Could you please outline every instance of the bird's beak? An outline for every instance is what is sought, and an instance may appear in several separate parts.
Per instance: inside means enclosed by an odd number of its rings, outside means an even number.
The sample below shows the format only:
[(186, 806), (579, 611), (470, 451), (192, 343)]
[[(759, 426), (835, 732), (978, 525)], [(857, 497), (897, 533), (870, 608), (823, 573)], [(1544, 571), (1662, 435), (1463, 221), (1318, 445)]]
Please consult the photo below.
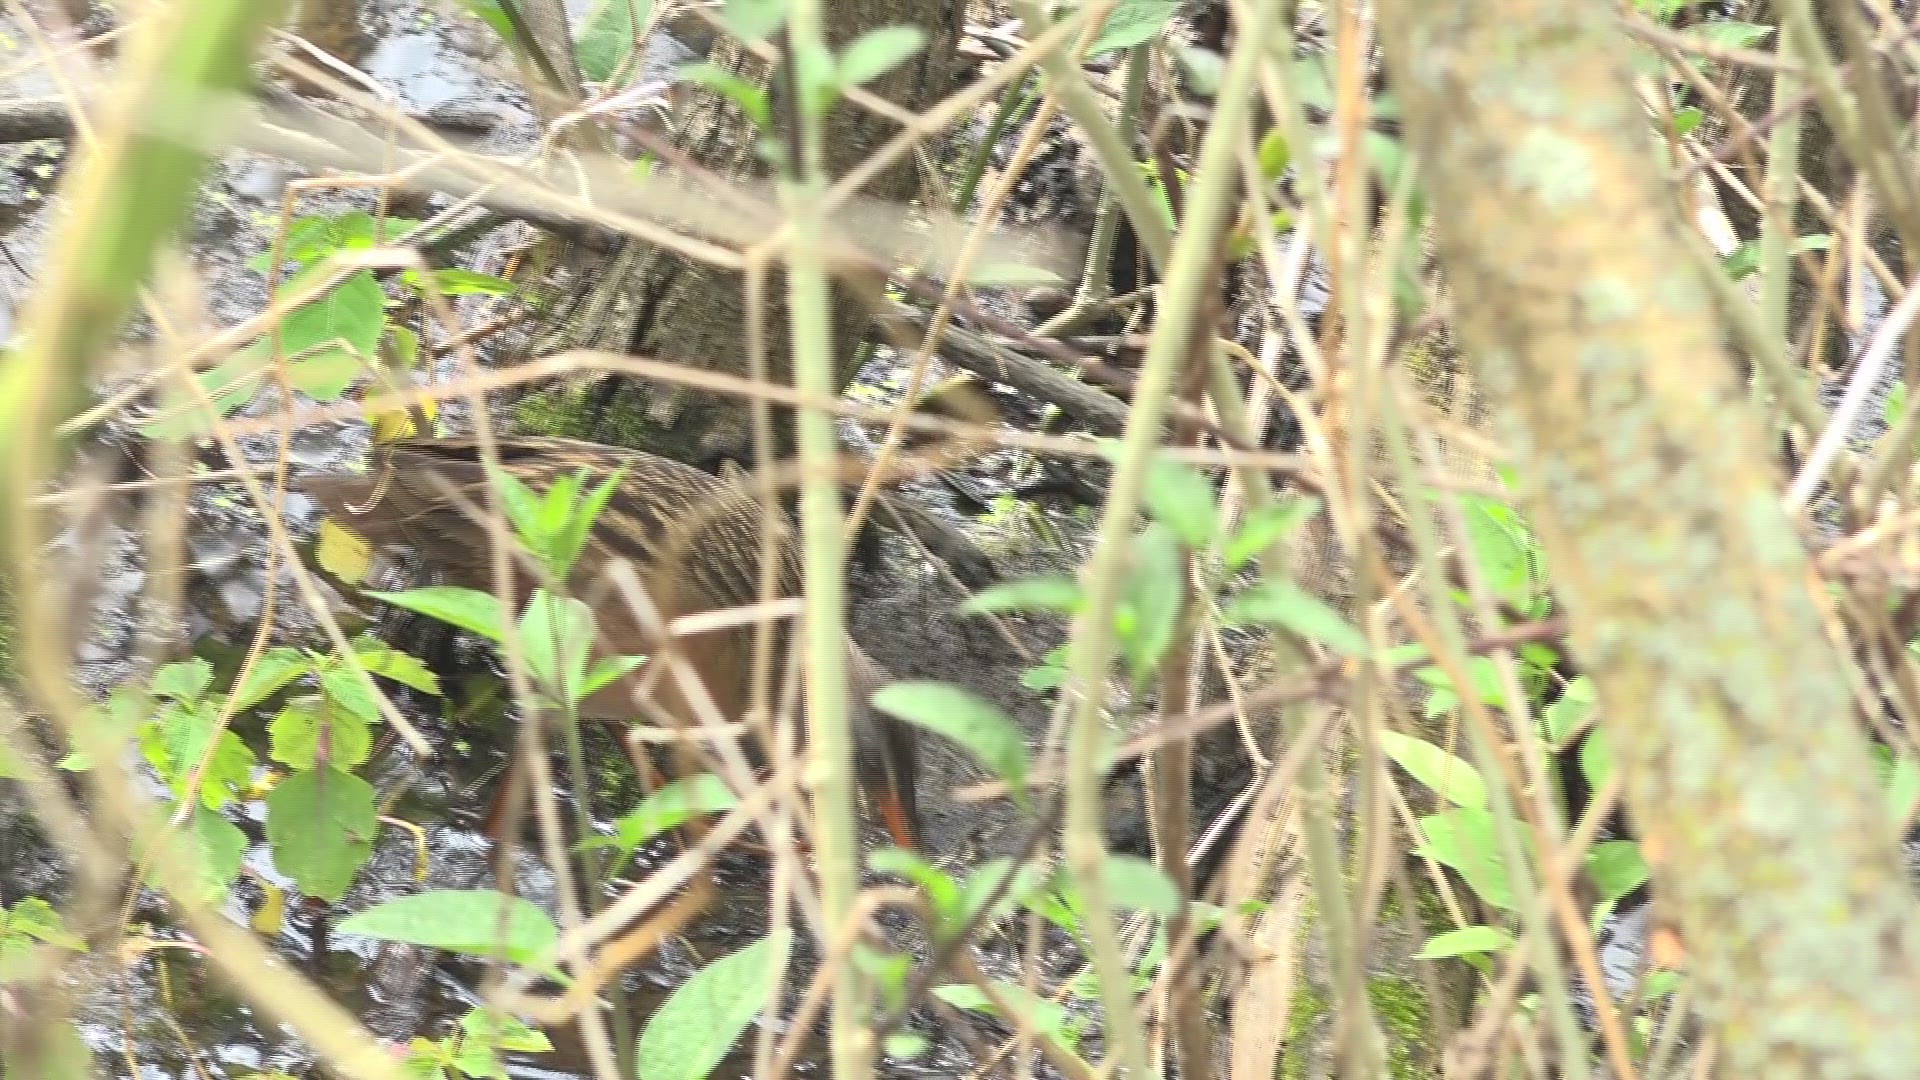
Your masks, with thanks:
[(887, 830), (897, 846), (910, 850), (919, 850), (919, 845), (914, 824), (903, 800), (892, 790), (872, 792), (871, 797)]

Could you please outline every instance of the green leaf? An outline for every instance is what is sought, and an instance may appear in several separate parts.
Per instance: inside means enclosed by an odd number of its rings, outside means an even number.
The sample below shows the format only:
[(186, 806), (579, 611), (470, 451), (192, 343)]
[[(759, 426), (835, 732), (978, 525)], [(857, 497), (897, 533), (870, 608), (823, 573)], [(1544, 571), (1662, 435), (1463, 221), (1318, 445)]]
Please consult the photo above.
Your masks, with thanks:
[(115, 686), (107, 700), (90, 713), (90, 719), (103, 726), (113, 738), (132, 738), (143, 724), (153, 720), (157, 704), (153, 696), (138, 686)]
[[(877, 873), (893, 875), (917, 885), (925, 896), (931, 910), (933, 930), (936, 940), (953, 940), (964, 924), (965, 909), (962, 903), (962, 889), (953, 877), (934, 865), (915, 851), (894, 847), (876, 851), (869, 856), (869, 865)], [(994, 860), (998, 864), (1011, 865), (1011, 860)]]
[(1405, 167), (1407, 152), (1399, 139), (1380, 131), (1364, 129), (1361, 136), (1362, 148), (1373, 170), (1379, 178), (1382, 187), (1387, 190), (1394, 190), (1399, 186), (1401, 174)]
[(978, 925), (991, 925), (1003, 918), (1015, 908), (1028, 902), (1036, 890), (1046, 883), (1047, 873), (1039, 866), (1028, 861), (1016, 866), (1010, 858), (996, 858), (983, 863), (970, 873), (961, 887), (958, 899), (958, 920), (954, 927), (974, 920), (1011, 872), (1013, 878), (992, 908), (978, 915)]
[(407, 1044), (407, 1055), (401, 1063), (402, 1075), (413, 1080), (454, 1080), (454, 1073), (458, 1068), (455, 1054), (445, 1040), (437, 1042), (416, 1036)]
[(377, 821), (375, 791), (366, 781), (336, 768), (329, 767), (295, 773), (278, 783), (268, 796), (266, 830), (277, 868), (291, 877), (303, 892), (331, 903), (339, 901), (371, 853)]
[(824, 46), (810, 43), (804, 46), (800, 46), (789, 39), (787, 64), (792, 73), (800, 108), (805, 115), (825, 116), (839, 98), (842, 87), (833, 55)]
[[(1073, 1041), (1068, 1025), (1070, 1014), (1064, 1005), (1046, 998), (1038, 997), (1020, 984), (994, 979), (991, 984), (997, 994), (1035, 1030), (1065, 1044)], [(931, 988), (930, 993), (956, 1008), (997, 1016), (999, 1012), (982, 990), (970, 984), (950, 984)]]
[(194, 815), (192, 834), (198, 845), (205, 877), (203, 881), (208, 897), (223, 897), (239, 877), (249, 842), (245, 833), (224, 815), (201, 808)]
[(461, 1030), (466, 1037), (498, 1049), (521, 1053), (545, 1053), (554, 1049), (550, 1039), (542, 1032), (511, 1015), (493, 1015), (483, 1008), (475, 1008), (460, 1020)]
[(1084, 603), (1084, 595), (1078, 582), (1071, 577), (1051, 575), (1030, 578), (993, 585), (973, 595), (958, 608), (959, 613), (969, 615), (1015, 611), (1052, 611), (1067, 614), (1076, 613)]
[(288, 383), (295, 389), (318, 401), (332, 401), (338, 399), (367, 368), (366, 357), (372, 354), (357, 354), (342, 348), (329, 346), (306, 354), (288, 363)]
[(766, 40), (785, 23), (790, 0), (727, 0), (720, 16), (730, 31), (745, 42), (756, 43)]
[[(236, 800), (250, 785), (257, 757), (236, 732), (229, 730), (221, 733), (216, 745), (215, 751), (203, 778), (200, 793), (202, 805), (210, 810), (217, 810)], [(189, 767), (197, 761), (196, 757), (187, 763)]]
[(542, 962), (558, 940), (558, 929), (550, 917), (527, 899), (491, 890), (431, 890), (414, 895), (394, 898), (339, 922), (337, 933), (418, 945), (470, 956), (504, 959), (528, 967)]
[(1051, 888), (1038, 890), (1029, 896), (1024, 904), (1028, 909), (1042, 916), (1068, 934), (1077, 937), (1080, 933), (1081, 924), (1077, 903), (1068, 903), (1067, 896), (1072, 893), (1071, 885), (1057, 874)]
[[(208, 902), (218, 903), (238, 878), (249, 842), (244, 832), (222, 814), (202, 808), (195, 811), (190, 827), (172, 838), (172, 843), (194, 846), (198, 854), (198, 869), (203, 873), (198, 888), (199, 897)], [(148, 881), (156, 881), (157, 875), (149, 872)]]
[(1536, 547), (1530, 531), (1518, 512), (1495, 499), (1482, 496), (1462, 496), (1468, 536), (1475, 560), (1490, 588), (1503, 600), (1517, 608), (1524, 609), (1533, 597), (1535, 573), (1534, 551)]
[(381, 721), (377, 690), (348, 664), (335, 660), (323, 665), (319, 673), (319, 679), (323, 693), (331, 706), (352, 715), (368, 725), (376, 724)]
[(1028, 755), (1021, 729), (995, 705), (960, 687), (941, 682), (911, 681), (891, 683), (872, 696), (873, 707), (957, 743), (1007, 784), (1017, 805), (1027, 806), (1026, 776), (1028, 769)]
[[(491, 1080), (510, 1080), (496, 1050), (484, 1041), (462, 1035), (445, 1067), (436, 1061), (429, 1065), (424, 1062), (426, 1055), (422, 1054), (409, 1061), (409, 1067), (422, 1070), (425, 1076), (437, 1078), (446, 1076), (448, 1066), (458, 1075)], [(447, 1043), (454, 1040), (443, 1040), (438, 1046), (444, 1052), (449, 1049)], [(420, 1065), (414, 1065), (414, 1060), (422, 1060)]]
[(920, 1058), (930, 1050), (931, 1042), (926, 1036), (910, 1031), (895, 1031), (883, 1039), (883, 1050), (887, 1058), (898, 1061), (910, 1061)]
[(1379, 733), (1380, 749), (1416, 780), (1459, 806), (1485, 810), (1486, 792), (1483, 780), (1474, 766), (1434, 744), (1393, 731), (1384, 730)]
[(456, 1069), (470, 1077), (487, 1077), (507, 1080), (508, 1074), (499, 1059), (500, 1050), (532, 1054), (551, 1052), (553, 1048), (551, 1041), (541, 1032), (510, 1015), (496, 1015), (483, 1008), (475, 1008), (460, 1020), (459, 1051), (453, 1062)]
[(1218, 96), (1225, 70), (1225, 57), (1215, 50), (1174, 41), (1173, 51), (1184, 76), (1184, 87), (1194, 98), (1211, 99)]
[(1688, 106), (1675, 109), (1673, 119), (1674, 135), (1679, 138), (1684, 138), (1696, 131), (1704, 119), (1704, 112), (1696, 107)]
[(355, 644), (354, 657), (369, 673), (389, 679), (425, 694), (440, 695), (441, 689), (437, 676), (426, 667), (423, 661), (409, 654), (377, 642), (361, 642)]
[(1662, 969), (1656, 969), (1647, 975), (1644, 986), (1643, 998), (1650, 1003), (1659, 1002), (1678, 988), (1681, 977), (1679, 972)]
[(629, 674), (646, 662), (648, 658), (642, 655), (626, 655), (606, 658), (594, 666), (586, 675), (581, 690), (582, 701), (589, 698), (619, 679)]
[(519, 624), (520, 642), (529, 671), (541, 686), (559, 703), (572, 704), (581, 700), (595, 637), (595, 622), (592, 610), (583, 602), (573, 597), (557, 596), (543, 589), (535, 591)]
[(1731, 252), (1722, 258), (1722, 267), (1729, 279), (1738, 283), (1758, 270), (1761, 251), (1758, 242), (1750, 241), (1739, 245)]
[[(490, 468), (488, 474), (515, 534), (535, 554), (546, 560), (553, 526), (548, 519), (547, 501), (517, 477), (503, 469)], [(570, 477), (562, 476), (556, 480), (556, 487), (569, 481)]]
[(419, 335), (410, 328), (403, 325), (391, 324), (388, 328), (391, 356), (395, 365), (402, 371), (416, 371), (421, 350)]
[[(341, 241), (336, 231), (336, 218), (324, 215), (310, 215), (296, 218), (287, 225), (282, 251), (287, 261), (303, 264), (317, 260), (340, 246)], [(268, 249), (247, 261), (250, 267), (264, 274), (274, 269), (273, 252)]]
[(1255, 623), (1280, 627), (1308, 640), (1316, 641), (1340, 653), (1351, 656), (1365, 656), (1368, 646), (1366, 637), (1334, 609), (1287, 581), (1270, 578), (1235, 597), (1227, 605), (1223, 614), (1230, 624)]
[(1884, 419), (1888, 427), (1899, 427), (1899, 423), (1907, 416), (1907, 379), (1894, 379), (1892, 389), (1887, 391), (1887, 399), (1880, 409), (1880, 419)]
[(506, 617), (498, 598), (490, 593), (454, 586), (435, 586), (399, 592), (368, 592), (368, 596), (402, 608), (426, 615), (497, 643), (505, 642)]
[(614, 836), (592, 838), (582, 843), (581, 847), (605, 848), (610, 847), (631, 851), (645, 845), (660, 835), (698, 817), (727, 811), (738, 805), (737, 796), (718, 776), (703, 773), (667, 784), (641, 801), (637, 808), (616, 821)]
[[(385, 297), (372, 271), (362, 270), (346, 278), (326, 295), (288, 314), (281, 325), (281, 346), (285, 355), (296, 360), (323, 347), (346, 350), (356, 363), (371, 359), (385, 325)], [(346, 387), (340, 380), (340, 362), (314, 359), (310, 379), (300, 380), (301, 362), (289, 366), (297, 387), (318, 400), (330, 400)], [(270, 348), (270, 335), (262, 341)]]
[(1321, 505), (1316, 497), (1282, 499), (1249, 516), (1238, 528), (1225, 546), (1224, 556), (1228, 569), (1237, 571), (1262, 554), (1271, 546), (1295, 532), (1319, 512)]
[(1516, 651), (1522, 661), (1536, 674), (1550, 676), (1560, 662), (1561, 654), (1551, 646), (1540, 642), (1522, 642)]
[(1152, 463), (1145, 476), (1143, 494), (1145, 504), (1152, 517), (1172, 529), (1189, 549), (1203, 550), (1211, 544), (1215, 531), (1217, 510), (1213, 485), (1199, 470), (1185, 463), (1160, 457)]
[[(1166, 916), (1176, 915), (1181, 906), (1178, 891), (1170, 880), (1148, 860), (1135, 856), (1115, 854), (1108, 857), (1102, 871), (1108, 902), (1115, 908)], [(1052, 895), (1028, 898), (1029, 906), (1070, 933), (1078, 935), (1087, 918), (1079, 881), (1063, 866), (1055, 873)]]
[(867, 32), (846, 47), (837, 61), (837, 75), (842, 87), (860, 86), (886, 73), (926, 47), (928, 35), (918, 27), (910, 25), (884, 26)]
[[(271, 370), (266, 350), (252, 346), (236, 352), (229, 360), (212, 370), (198, 374), (195, 378), (212, 402), (214, 412), (222, 416), (231, 414), (252, 399)], [(142, 436), (155, 440), (181, 438), (202, 434), (210, 430), (211, 425), (195, 400), (170, 384), (162, 391), (166, 409), (158, 419), (139, 425)]]
[[(547, 552), (554, 580), (564, 581), (568, 579), (591, 534), (592, 527), (603, 512), (612, 495), (624, 481), (628, 469), (623, 465), (583, 499), (576, 500), (568, 506), (563, 521), (552, 533)], [(584, 471), (580, 476), (580, 483), (585, 481)]]
[[(582, 75), (591, 82), (606, 82), (627, 64), (635, 49), (638, 36), (646, 30), (650, 14), (651, 0), (602, 0), (580, 32), (576, 50)], [(635, 72), (628, 70), (629, 77)]]
[(374, 216), (364, 211), (352, 210), (335, 217), (331, 236), (335, 247), (345, 250), (364, 250), (379, 246), (396, 244), (403, 241), (424, 223), (419, 219), (395, 216), (387, 216), (377, 221)]
[(301, 695), (290, 700), (268, 725), (271, 757), (295, 770), (307, 770), (323, 764), (349, 770), (365, 762), (370, 754), (373, 740), (371, 727), (366, 720), (318, 695)]
[(1498, 854), (1492, 816), (1485, 811), (1465, 808), (1421, 818), (1418, 823), (1425, 841), (1420, 850), (1434, 860), (1459, 872), (1484, 902), (1506, 911), (1514, 911), (1514, 896), (1509, 874)]
[(518, 287), (509, 280), (493, 275), (457, 268), (430, 270), (432, 287), (428, 286), (429, 278), (419, 270), (406, 270), (401, 277), (407, 284), (423, 294), (429, 294), (436, 291), (449, 296), (468, 295), (512, 295)]
[(580, 505), (580, 492), (589, 477), (586, 470), (582, 469), (573, 473), (557, 476), (545, 491), (541, 513), (541, 531), (545, 539), (539, 552), (557, 567), (556, 552), (552, 540), (567, 528), (571, 519), (575, 517), (575, 508)]
[(1177, 914), (1181, 906), (1178, 890), (1170, 879), (1149, 860), (1132, 855), (1114, 854), (1109, 856), (1103, 868), (1103, 876), (1108, 901), (1116, 908), (1166, 916)]
[(1288, 88), (1298, 97), (1301, 104), (1310, 108), (1328, 112), (1333, 111), (1334, 97), (1332, 82), (1328, 71), (1329, 55), (1310, 55), (1296, 60), (1293, 65), (1294, 78)]
[[(1467, 663), (1467, 671), (1473, 684), (1472, 691), (1482, 704), (1498, 708), (1504, 707), (1505, 699), (1498, 668), (1491, 658), (1480, 656), (1470, 656)], [(1434, 688), (1435, 698), (1429, 700), (1426, 712), (1430, 716), (1449, 711), (1458, 705), (1459, 691), (1448, 674), (1438, 666), (1430, 666), (1414, 671), (1416, 678)]]
[(306, 655), (297, 649), (276, 646), (264, 652), (248, 674), (247, 679), (232, 693), (232, 704), (236, 711), (245, 710), (259, 704), (294, 680), (309, 672), (312, 665)]
[(142, 729), (139, 736), (143, 753), (177, 797), (185, 797), (187, 784), (211, 744), (214, 748), (199, 790), (201, 805), (216, 811), (231, 802), (249, 785), (255, 761), (252, 751), (232, 730), (217, 730), (218, 710), (213, 702), (203, 701), (191, 705), (175, 704), (163, 710), (155, 723)]
[(1186, 557), (1180, 540), (1169, 527), (1153, 523), (1134, 538), (1132, 572), (1123, 587), (1117, 634), (1124, 647), (1124, 655), (1136, 683), (1142, 684), (1154, 674), (1177, 632), (1186, 577)]
[(1688, 29), (1687, 34), (1713, 46), (1738, 49), (1753, 48), (1773, 33), (1774, 28), (1766, 25), (1732, 20), (1708, 20)]
[(1603, 728), (1595, 727), (1589, 734), (1581, 747), (1580, 756), (1580, 767), (1592, 789), (1598, 791), (1605, 787), (1613, 772), (1613, 756)]
[(1262, 136), (1258, 150), (1258, 159), (1262, 176), (1269, 182), (1279, 180), (1290, 166), (1292, 154), (1291, 147), (1283, 130), (1276, 126)]
[[(354, 210), (337, 215), (310, 215), (297, 218), (288, 226), (284, 248), (286, 259), (308, 269), (326, 257), (342, 250), (364, 250), (383, 244), (390, 244), (410, 234), (423, 223), (417, 219), (388, 216), (377, 225), (374, 216), (364, 211)], [(264, 274), (273, 267), (270, 250), (250, 259), (248, 265)]]
[(1612, 904), (1650, 880), (1650, 870), (1636, 841), (1616, 840), (1596, 844), (1588, 853), (1585, 860), (1587, 873), (1595, 885), (1603, 903)]
[[(1738, 282), (1759, 270), (1761, 247), (1757, 241), (1749, 241), (1739, 245), (1722, 259), (1722, 266), (1729, 279)], [(1793, 248), (1794, 254), (1812, 250), (1825, 250), (1831, 245), (1831, 237), (1826, 234), (1812, 234), (1796, 238)]]
[(1112, 10), (1100, 33), (1087, 50), (1090, 57), (1112, 50), (1129, 48), (1154, 38), (1166, 27), (1180, 6), (1178, 0), (1120, 0)]
[(461, 0), (465, 7), (473, 14), (488, 24), (506, 42), (513, 44), (515, 40), (515, 34), (512, 22), (501, 6), (501, 0)]
[(6, 915), (4, 921), (4, 932), (9, 935), (23, 935), (39, 942), (75, 952), (88, 952), (89, 947), (85, 939), (68, 930), (60, 913), (44, 899), (36, 896), (29, 896), (20, 900)]
[(636, 1047), (639, 1080), (703, 1080), (713, 1072), (778, 987), (788, 962), (789, 938), (783, 933), (768, 937), (706, 966), (695, 974), (663, 1003), (650, 1019)]
[(1558, 747), (1585, 725), (1595, 706), (1595, 692), (1590, 679), (1583, 674), (1569, 681), (1558, 699), (1543, 710), (1545, 737)]
[(195, 702), (210, 685), (213, 673), (211, 663), (196, 656), (186, 661), (165, 665), (156, 671), (151, 682), (152, 693), (183, 702)]
[(1511, 947), (1515, 940), (1505, 931), (1492, 926), (1475, 925), (1435, 935), (1428, 940), (1415, 958), (1439, 959), (1463, 956), (1468, 954), (1501, 952)]
[(1023, 687), (1039, 693), (1044, 693), (1059, 689), (1067, 683), (1070, 674), (1065, 668), (1053, 665), (1042, 665), (1024, 670), (1019, 680)]

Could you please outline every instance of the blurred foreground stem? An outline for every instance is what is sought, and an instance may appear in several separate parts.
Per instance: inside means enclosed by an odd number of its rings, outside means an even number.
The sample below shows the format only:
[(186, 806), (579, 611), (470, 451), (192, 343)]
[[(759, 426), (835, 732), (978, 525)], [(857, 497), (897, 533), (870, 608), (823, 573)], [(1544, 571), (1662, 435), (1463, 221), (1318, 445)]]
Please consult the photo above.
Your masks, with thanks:
[[(801, 474), (799, 504), (805, 599), (805, 694), (818, 843), (817, 860), (826, 943), (842, 939), (858, 893), (858, 835), (854, 810), (853, 743), (849, 721), (846, 655), (843, 504), (837, 473), (838, 440), (832, 415), (815, 409), (800, 409), (795, 424)], [(819, 401), (838, 397), (831, 291), (821, 208), (826, 188), (823, 151), (823, 113), (811, 88), (832, 77), (834, 61), (825, 37), (823, 0), (793, 0), (789, 32), (790, 97), (795, 173), (785, 191), (789, 236), (788, 282), (795, 388)], [(849, 957), (832, 998), (830, 1046), (835, 1080), (865, 1080), (874, 1055), (866, 980)]]
[[(1103, 877), (1106, 860), (1102, 754), (1106, 745), (1105, 688), (1114, 650), (1114, 619), (1142, 496), (1144, 475), (1160, 446), (1172, 388), (1182, 364), (1212, 338), (1205, 321), (1210, 291), (1217, 288), (1218, 242), (1230, 219), (1236, 188), (1237, 156), (1248, 132), (1254, 75), (1263, 59), (1262, 30), (1274, 17), (1278, 0), (1265, 0), (1241, 30), (1241, 41), (1227, 62), (1216, 107), (1189, 188), (1182, 227), (1168, 257), (1159, 319), (1141, 367), (1093, 553), (1084, 571), (1087, 600), (1073, 627), (1070, 684), (1077, 692), (1068, 747), (1064, 855), (1086, 907), (1084, 926), (1106, 1014), (1106, 1037), (1118, 1064), (1116, 1075), (1142, 1080), (1150, 1075), (1143, 1033), (1134, 1009), (1131, 978), (1121, 954)], [(1110, 176), (1125, 203), (1124, 179)], [(1058, 89), (1063, 79), (1050, 67)]]

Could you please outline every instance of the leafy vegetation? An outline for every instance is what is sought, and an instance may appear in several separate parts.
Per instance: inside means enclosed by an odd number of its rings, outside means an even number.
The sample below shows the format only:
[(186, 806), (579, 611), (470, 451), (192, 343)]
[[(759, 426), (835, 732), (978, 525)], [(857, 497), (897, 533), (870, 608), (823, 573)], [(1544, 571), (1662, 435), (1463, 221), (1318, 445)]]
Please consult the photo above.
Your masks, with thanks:
[[(138, 999), (114, 1045), (133, 1070), (211, 1076), (205, 987), (230, 987), (261, 1044), (289, 1030), (317, 1069), (359, 1077), (502, 1078), (577, 1027), (596, 1076), (700, 1080), (751, 1054), (753, 1075), (919, 1069), (1177, 1076), (1437, 1076), (1444, 1052), (1510, 1076), (1731, 1074), (1896, 1077), (1920, 1056), (1917, 921), (1895, 845), (1920, 815), (1915, 368), (1894, 361), (1919, 307), (1901, 285), (1916, 231), (1899, 100), (1917, 65), (1890, 7), (1635, 0), (1630, 9), (1474, 3), (1293, 6), (1012, 2), (1012, 12), (870, 5), (728, 0), (709, 13), (723, 45), (673, 73), (651, 68), (648, 37), (684, 23), (675, 7), (629, 1), (465, 0), (466, 13), (506, 43), (527, 85), (489, 96), (547, 124), (529, 156), (456, 146), (302, 45), (257, 51), (274, 6), (215, 1), (115, 12), (114, 49), (79, 45), (115, 85), (76, 127), (83, 142), (0, 374), (1, 785), (35, 829), (8, 829), (0, 940), (0, 1070), (77, 1079), (106, 1039), (70, 1020), (86, 995)], [(805, 596), (719, 611), (616, 612), (628, 595), (586, 575), (604, 550), (639, 560), (706, 506), (619, 517), (628, 534), (590, 548), (631, 471), (529, 484), (495, 468), (482, 516), (527, 588), (510, 596), (446, 583), (379, 587), (351, 506), (306, 545), (287, 486), (315, 417), (366, 424), (373, 507), (396, 490), (394, 442), (562, 405), (518, 401), (554, 381), (572, 431), (671, 433), (683, 456), (794, 512), (796, 540), (727, 534), (725, 544), (794, 558)], [(838, 491), (867, 471), (953, 487), (958, 507), (869, 569), (912, 600), (885, 652), (935, 676), (842, 688), (851, 506), (884, 527), (900, 508)], [(236, 198), (207, 168), (230, 136), (327, 176), (290, 189), (270, 236), (221, 237), (194, 205)], [(720, 627), (786, 624), (736, 665), (787, 674), (783, 645), (806, 662), (742, 715), (711, 716), (687, 684)], [(436, 957), (428, 1016), (377, 1046), (336, 991)], [(949, 360), (1019, 405), (998, 437), (904, 410)], [(935, 813), (920, 848), (861, 849), (853, 801), (876, 767)], [(681, 692), (698, 722), (641, 709), (622, 751), (583, 730), (583, 709), (614, 685)], [(382, 640), (359, 619), (390, 608), (477, 641), (499, 671), (442, 671), (423, 640)], [(548, 283), (595, 289), (593, 347), (531, 357)], [(268, 301), (242, 318), (170, 245), (234, 244)], [(979, 543), (1019, 571), (963, 595), (917, 557)], [(344, 129), (242, 95), (251, 72), (333, 95)], [(891, 374), (826, 408), (872, 315), (887, 325)], [(511, 762), (503, 812), (470, 829), (496, 777), (468, 786), (463, 760), (482, 738)], [(186, 642), (223, 573), (254, 589), (253, 614)], [(885, 129), (851, 179), (831, 142), (855, 114)], [(442, 861), (486, 831), (500, 876), (446, 874)], [(501, 217), (568, 224), (577, 248), (495, 232)], [(379, 0), (364, 23), (439, 28), (437, 11)], [(513, 749), (464, 720), (515, 694)], [(208, 518), (246, 533), (246, 558), (201, 557)], [(710, 550), (646, 583), (748, 571)], [(923, 186), (891, 223), (875, 177), (895, 171)], [(1650, 896), (1636, 969), (1602, 969), (1600, 942), (1625, 947)], [(649, 658), (604, 641), (614, 618), (649, 625)], [(402, 530), (431, 562), (444, 521), (419, 514)], [(1095, 178), (1057, 208), (1032, 204), (1055, 176)], [(1010, 667), (949, 643), (991, 636), (1023, 657)], [(889, 754), (920, 736), (919, 776)], [(598, 230), (632, 234), (600, 263)], [(89, 626), (108, 592), (116, 634)]]

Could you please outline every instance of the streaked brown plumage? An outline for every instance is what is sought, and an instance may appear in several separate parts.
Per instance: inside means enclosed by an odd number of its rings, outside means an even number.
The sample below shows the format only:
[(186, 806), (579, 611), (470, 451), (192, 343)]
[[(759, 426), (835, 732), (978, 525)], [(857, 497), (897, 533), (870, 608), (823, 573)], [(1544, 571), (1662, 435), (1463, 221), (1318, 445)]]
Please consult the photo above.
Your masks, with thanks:
[[(623, 480), (602, 513), (575, 571), (571, 589), (591, 603), (601, 592), (605, 570), (617, 560), (628, 560), (666, 621), (751, 604), (759, 599), (763, 510), (755, 493), (732, 481), (653, 455), (594, 443), (552, 438), (504, 438), (497, 441), (502, 468), (539, 492), (559, 478), (585, 469), (593, 485), (624, 468)], [(485, 528), (460, 505), (487, 506), (487, 480), (475, 439), (408, 440), (383, 451), (370, 473), (307, 476), (299, 485), (337, 521), (377, 546), (409, 549), (455, 584), (490, 590), (493, 578)], [(912, 728), (873, 712), (867, 701), (886, 679), (883, 672), (851, 641), (847, 642), (860, 782), (898, 842), (910, 843), (915, 832), (914, 741)], [(742, 625), (678, 637), (675, 646), (698, 672), (722, 714), (738, 719), (750, 704), (754, 627)], [(614, 653), (659, 655), (658, 642), (639, 625), (624, 602), (614, 599), (595, 605), (601, 636)], [(774, 590), (780, 598), (798, 594), (801, 576), (787, 521), (778, 520)], [(598, 719), (631, 720), (637, 714), (632, 682), (615, 685), (588, 700), (582, 713)], [(698, 720), (672, 679), (646, 681), (658, 705), (681, 722)], [(522, 602), (533, 588), (532, 575), (518, 571), (514, 586)]]

